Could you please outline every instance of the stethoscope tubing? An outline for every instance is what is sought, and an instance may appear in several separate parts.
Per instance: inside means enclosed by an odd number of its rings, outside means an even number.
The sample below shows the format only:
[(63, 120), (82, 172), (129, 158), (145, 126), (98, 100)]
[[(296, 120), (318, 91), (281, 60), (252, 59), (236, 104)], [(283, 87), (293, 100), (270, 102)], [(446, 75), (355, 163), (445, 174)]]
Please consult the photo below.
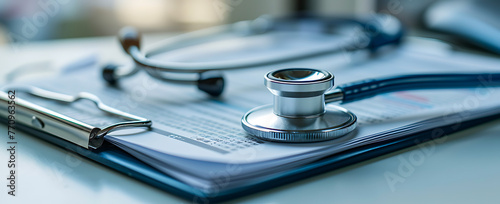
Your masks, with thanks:
[(329, 103), (330, 102), (339, 101), (342, 103), (347, 103), (356, 101), (375, 96), (380, 94), (392, 92), (425, 89), (439, 89), (462, 88), (487, 87), (496, 86), (500, 86), (500, 73), (458, 73), (456, 74), (449, 73), (445, 74), (418, 74), (404, 75), (374, 79), (367, 79), (338, 86), (336, 89), (329, 93), (325, 94), (325, 102)]
[[(144, 55), (137, 46), (133, 46), (128, 49), (128, 51), (135, 63), (145, 69), (150, 69), (151, 71), (160, 72), (185, 73), (200, 73), (208, 71), (206, 70), (215, 71), (238, 69), (262, 66), (284, 62), (294, 59), (294, 60), (298, 59), (307, 58), (324, 54), (334, 54), (343, 51), (349, 52), (346, 46), (338, 46), (334, 48), (321, 48), (306, 52), (299, 52), (282, 56), (277, 56), (270, 58), (263, 58), (256, 61), (253, 59), (240, 59), (232, 61), (206, 62), (191, 62), (187, 63), (179, 62), (157, 61), (149, 58)], [(343, 42), (349, 44), (351, 42)]]
[[(112, 85), (116, 84), (120, 79), (136, 74), (139, 70), (143, 70), (153, 77), (162, 81), (179, 84), (192, 84), (197, 85), (199, 89), (212, 96), (219, 96), (224, 91), (224, 78), (221, 71), (256, 67), (269, 65), (328, 54), (335, 54), (343, 51), (348, 52), (365, 49), (373, 51), (385, 45), (397, 45), (401, 41), (404, 31), (402, 24), (395, 17), (385, 14), (376, 14), (369, 21), (363, 22), (351, 19), (321, 18), (315, 16), (301, 15), (290, 18), (279, 19), (261, 18), (251, 21), (245, 21), (232, 24), (219, 26), (181, 35), (166, 40), (155, 48), (145, 53), (141, 50), (140, 33), (131, 27), (126, 27), (119, 32), (119, 39), (123, 48), (131, 57), (135, 63), (131, 66), (119, 66), (111, 64), (104, 67), (102, 71), (102, 78)], [(313, 49), (303, 49), (292, 52), (287, 52), (280, 55), (263, 55), (257, 59), (242, 57), (237, 59), (213, 62), (185, 62), (163, 61), (155, 58), (158, 54), (173, 51), (187, 47), (206, 43), (215, 42), (233, 37), (241, 37), (254, 36), (277, 31), (283, 31), (323, 33), (343, 37), (343, 41), (331, 46), (320, 46)], [(335, 28), (342, 30), (348, 24), (361, 27), (361, 32), (354, 27), (349, 34), (339, 35)]]
[[(166, 40), (158, 44), (155, 49), (150, 49), (146, 54), (141, 52), (140, 43), (140, 35), (138, 31), (130, 27), (126, 27), (120, 31), (119, 38), (124, 49), (141, 68), (151, 69), (157, 71), (179, 73), (199, 73), (216, 70), (225, 70), (246, 68), (279, 63), (295, 59), (307, 58), (324, 54), (333, 54), (342, 51), (348, 52), (355, 50), (364, 49), (372, 45), (356, 45), (363, 36), (357, 36), (346, 38), (344, 42), (340, 43), (335, 47), (326, 47), (289, 54), (281, 56), (265, 57), (259, 60), (242, 58), (231, 61), (205, 62), (180, 62), (162, 61), (151, 59), (150, 57), (160, 53), (164, 53), (186, 47), (226, 39), (228, 35), (239, 36), (252, 36), (269, 33), (275, 31), (286, 31), (295, 29), (287, 29), (288, 26), (283, 26), (302, 19), (298, 17), (279, 19), (274, 19), (261, 17), (251, 21), (244, 21), (231, 24), (218, 26), (173, 37)], [(342, 23), (347, 23), (363, 25), (361, 22), (350, 19), (343, 19), (329, 20), (326, 18), (321, 18), (324, 26), (342, 25)], [(383, 44), (389, 44), (398, 42), (402, 35), (402, 28), (399, 28), (399, 33), (395, 34), (388, 39), (384, 39)], [(314, 24), (318, 17), (313, 18), (305, 16), (302, 20), (303, 25)], [(296, 26), (296, 29), (301, 28), (300, 23)], [(316, 30), (311, 28), (310, 30)]]

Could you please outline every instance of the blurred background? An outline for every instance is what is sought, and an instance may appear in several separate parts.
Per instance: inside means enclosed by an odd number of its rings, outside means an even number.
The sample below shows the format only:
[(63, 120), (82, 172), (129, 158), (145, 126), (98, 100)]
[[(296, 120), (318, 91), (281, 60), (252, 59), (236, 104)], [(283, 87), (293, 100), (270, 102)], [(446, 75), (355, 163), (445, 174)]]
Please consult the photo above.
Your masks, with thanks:
[(115, 35), (122, 26), (134, 26), (144, 33), (177, 33), (190, 31), (221, 24), (253, 19), (264, 14), (269, 14), (273, 16), (284, 16), (305, 11), (328, 16), (357, 17), (368, 16), (376, 12), (382, 12), (394, 15), (402, 21), (411, 35), (415, 34), (419, 36), (436, 38), (450, 42), (456, 45), (476, 46), (500, 54), (500, 4), (499, 0), (317, 0), (143, 0), (139, 1), (135, 0), (0, 0), (0, 45), (17, 42), (27, 42), (44, 40)]
[(68, 38), (115, 35), (120, 28), (126, 25), (134, 26), (145, 32), (183, 32), (225, 23), (251, 19), (255, 18), (263, 14), (270, 14), (276, 16), (283, 16), (297, 11), (306, 10), (330, 16), (356, 16), (369, 14), (378, 11), (382, 11), (398, 15), (407, 23), (414, 25), (412, 21), (432, 0), (423, 0), (419, 1), (411, 0), (311, 0), (307, 1), (287, 0), (143, 0), (139, 1), (135, 0), (0, 0), (0, 44), (11, 42), (32, 41)]

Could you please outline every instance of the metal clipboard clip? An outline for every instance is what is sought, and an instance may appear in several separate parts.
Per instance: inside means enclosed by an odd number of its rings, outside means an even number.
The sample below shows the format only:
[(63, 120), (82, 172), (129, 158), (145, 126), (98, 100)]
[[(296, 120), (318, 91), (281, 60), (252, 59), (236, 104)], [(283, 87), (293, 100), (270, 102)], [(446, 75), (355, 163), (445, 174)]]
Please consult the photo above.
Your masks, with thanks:
[(78, 145), (87, 149), (97, 149), (104, 143), (104, 135), (119, 129), (141, 127), (151, 127), (153, 121), (118, 110), (106, 105), (96, 96), (90, 93), (85, 92), (81, 92), (75, 96), (67, 95), (50, 91), (35, 87), (8, 87), (13, 91), (27, 93), (39, 97), (51, 100), (67, 103), (72, 103), (81, 100), (87, 100), (91, 101), (102, 111), (111, 115), (117, 116), (127, 121), (113, 124), (102, 128), (96, 127), (48, 109), (19, 98), (15, 95), (15, 99), (9, 98), (9, 93), (2, 91), (0, 93), (0, 99), (1, 101), (0, 108), (5, 111), (0, 111), (0, 115), (6, 118), (9, 114), (7, 110), (9, 105), (15, 104), (15, 122), (37, 129)]

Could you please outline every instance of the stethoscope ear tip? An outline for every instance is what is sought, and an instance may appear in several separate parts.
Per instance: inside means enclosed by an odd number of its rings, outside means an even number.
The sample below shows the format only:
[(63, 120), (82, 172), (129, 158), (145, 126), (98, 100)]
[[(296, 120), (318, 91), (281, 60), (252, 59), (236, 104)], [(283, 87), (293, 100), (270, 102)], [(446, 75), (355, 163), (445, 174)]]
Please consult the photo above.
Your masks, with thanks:
[(199, 78), (197, 82), (197, 86), (199, 90), (203, 91), (211, 96), (216, 97), (220, 96), (223, 92), (224, 88), (224, 79), (221, 72), (217, 71), (209, 71), (205, 72), (199, 73)]
[(116, 84), (118, 80), (115, 73), (118, 67), (117, 65), (111, 64), (107, 64), (102, 70), (102, 76), (105, 81), (110, 85), (114, 85)]
[(122, 46), (124, 50), (128, 53), (129, 53), (129, 48), (135, 46), (138, 48), (140, 48), (140, 36), (141, 38), (139, 31), (133, 27), (128, 27), (130, 26), (122, 28), (119, 32), (119, 39)]

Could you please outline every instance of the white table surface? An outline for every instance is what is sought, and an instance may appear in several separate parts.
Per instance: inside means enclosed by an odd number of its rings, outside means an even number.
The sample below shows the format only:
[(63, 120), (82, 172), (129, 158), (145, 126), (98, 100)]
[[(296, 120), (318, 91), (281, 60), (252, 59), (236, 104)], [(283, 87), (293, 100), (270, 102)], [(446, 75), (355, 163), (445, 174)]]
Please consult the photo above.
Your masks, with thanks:
[[(406, 175), (401, 175), (399, 182), (391, 187), (386, 178), (387, 172), (398, 174), (398, 169), (404, 161), (408, 161), (418, 153), (428, 150), (417, 146), (374, 159), (277, 188), (244, 197), (230, 202), (255, 203), (431, 203), (500, 203), (500, 121), (497, 120), (447, 137), (443, 143), (427, 143), (431, 148), (420, 163), (412, 166), (412, 171), (406, 170)], [(8, 195), (7, 180), (8, 174), (7, 129), (6, 125), (0, 125), (0, 189), (0, 203), (158, 203), (188, 203), (192, 201), (182, 199), (119, 173), (39, 139), (17, 131), (17, 188), (15, 197)], [(93, 53), (98, 54), (101, 65), (110, 62), (124, 63), (129, 61), (114, 37), (64, 40), (40, 42), (12, 47), (8, 46), (0, 47), (0, 76), (3, 83), (6, 73), (16, 67), (32, 62), (51, 61), (53, 67), (59, 67), (71, 61)], [(145, 39), (146, 43), (156, 41), (159, 36), (151, 36)]]

